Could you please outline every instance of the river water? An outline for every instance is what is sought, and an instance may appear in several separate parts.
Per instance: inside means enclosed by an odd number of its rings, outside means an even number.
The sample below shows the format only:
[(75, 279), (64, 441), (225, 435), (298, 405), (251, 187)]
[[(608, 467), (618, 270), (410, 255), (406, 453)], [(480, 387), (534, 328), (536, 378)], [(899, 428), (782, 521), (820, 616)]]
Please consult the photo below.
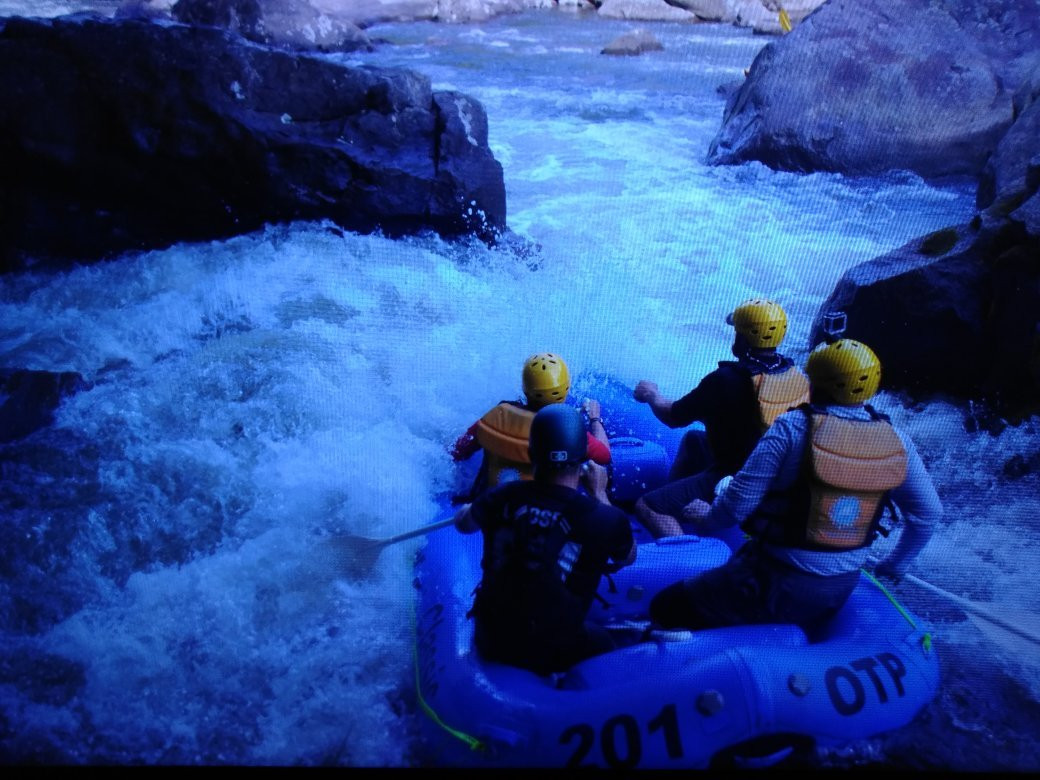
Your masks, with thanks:
[[(385, 42), (374, 53), (330, 56), (346, 63), (404, 66), (427, 73), (436, 88), (466, 91), (488, 109), (491, 149), (505, 169), (510, 228), (540, 248), (522, 257), (474, 243), (449, 244), (429, 235), (398, 241), (346, 233), (326, 223), (279, 226), (225, 241), (178, 246), (57, 273), (30, 273), (0, 278), (0, 365), (81, 372), (94, 385), (64, 403), (52, 428), (1, 448), (0, 758), (8, 762), (390, 766), (424, 766), (412, 680), (411, 561), (421, 539), (385, 549), (370, 578), (347, 580), (327, 540), (345, 534), (385, 537), (424, 523), (435, 511), (435, 494), (456, 480), (447, 447), (492, 402), (518, 394), (520, 362), (533, 351), (558, 351), (578, 379), (602, 371), (630, 384), (647, 377), (676, 398), (729, 353), (724, 313), (746, 297), (763, 294), (784, 303), (791, 321), (786, 351), (803, 360), (810, 320), (844, 270), (933, 230), (968, 220), (974, 212), (971, 183), (932, 185), (907, 172), (866, 179), (775, 172), (756, 163), (716, 169), (703, 161), (725, 107), (720, 85), (733, 84), (769, 39), (731, 26), (627, 22), (544, 9), (476, 25), (392, 24), (367, 31)], [(1037, 419), (994, 433), (966, 431), (963, 408), (941, 397), (917, 403), (882, 391), (877, 404), (913, 435), (947, 508), (942, 526), (915, 566), (917, 576), (999, 611), (1040, 611), (1034, 575), (1040, 560), (1037, 475), (1004, 468), (1013, 457), (1035, 458)], [(896, 592), (934, 631), (944, 676), (939, 696), (908, 728), (811, 757), (812, 765), (964, 770), (1040, 768), (1040, 651), (986, 631), (953, 606), (906, 584)], [(609, 41), (638, 26), (654, 33), (664, 51), (614, 59), (598, 53)], [(91, 4), (2, 1), (0, 13), (52, 15)]]

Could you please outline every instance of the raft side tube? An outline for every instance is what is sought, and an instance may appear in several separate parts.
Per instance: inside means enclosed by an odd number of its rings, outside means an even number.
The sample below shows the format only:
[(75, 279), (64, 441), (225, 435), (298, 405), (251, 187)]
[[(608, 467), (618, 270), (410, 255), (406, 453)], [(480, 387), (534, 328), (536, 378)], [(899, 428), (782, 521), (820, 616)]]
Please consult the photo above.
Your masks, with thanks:
[(936, 693), (937, 679), (926, 666), (915, 663), (910, 652), (883, 636), (866, 648), (859, 643), (841, 642), (807, 648), (774, 647), (769, 652), (740, 650), (753, 676), (759, 718), (758, 731), (762, 733), (794, 733), (810, 735), (820, 744), (839, 745), (902, 727), (911, 722)]
[(755, 698), (760, 704), (764, 732), (810, 734), (818, 744), (840, 745), (907, 725), (937, 693), (940, 678), (938, 660), (929, 634), (869, 579), (861, 575), (860, 583), (836, 617), (819, 633), (811, 638), (810, 647), (772, 646), (738, 649), (754, 672)]
[(740, 741), (755, 730), (755, 703), (747, 697), (741, 659), (729, 651), (694, 659), (682, 666), (676, 664), (669, 676), (654, 671), (655, 661), (668, 662), (669, 649), (651, 645), (642, 664), (621, 670), (621, 677), (613, 685), (577, 690), (558, 690), (545, 702), (528, 744), (529, 755), (515, 757), (520, 764), (571, 767), (604, 767), (618, 769), (653, 769), (706, 768), (714, 755), (728, 745)]
[(805, 647), (808, 643), (805, 633), (797, 626), (786, 624), (761, 625), (729, 627), (697, 632), (673, 632), (679, 637), (672, 640), (670, 632), (652, 632), (648, 640), (610, 653), (590, 658), (575, 665), (561, 680), (560, 687), (566, 690), (582, 690), (625, 683), (635, 672), (645, 684), (668, 684), (668, 679), (708, 657), (740, 647)]
[(608, 494), (612, 502), (629, 509), (645, 493), (667, 483), (671, 462), (664, 448), (661, 444), (630, 436), (610, 438), (611, 464), (610, 471), (611, 477), (608, 489)]

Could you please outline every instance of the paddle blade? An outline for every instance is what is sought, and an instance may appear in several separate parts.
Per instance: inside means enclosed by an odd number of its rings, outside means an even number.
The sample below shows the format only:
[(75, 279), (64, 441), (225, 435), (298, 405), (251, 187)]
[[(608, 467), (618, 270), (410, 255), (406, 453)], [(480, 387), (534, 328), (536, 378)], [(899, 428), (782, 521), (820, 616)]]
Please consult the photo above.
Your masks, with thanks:
[(385, 545), (384, 541), (357, 536), (348, 535), (333, 537), (325, 541), (327, 554), (336, 570), (350, 579), (357, 580), (365, 578), (371, 574), (382, 550)]
[(326, 556), (330, 558), (335, 569), (351, 579), (361, 579), (369, 575), (373, 569), (383, 547), (411, 539), (454, 524), (454, 515), (423, 526), (383, 539), (374, 539), (350, 535), (333, 537), (325, 541)]

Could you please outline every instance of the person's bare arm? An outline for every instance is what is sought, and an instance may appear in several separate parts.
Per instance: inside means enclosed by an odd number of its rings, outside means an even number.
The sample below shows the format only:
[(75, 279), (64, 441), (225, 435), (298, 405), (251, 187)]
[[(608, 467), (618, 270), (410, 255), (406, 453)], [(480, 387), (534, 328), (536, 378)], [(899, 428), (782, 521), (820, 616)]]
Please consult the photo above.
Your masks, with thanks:
[(582, 405), (589, 418), (589, 431), (595, 439), (605, 445), (609, 449), (610, 445), (605, 428), (601, 419), (601, 406), (597, 399), (586, 399)]
[(581, 476), (583, 482), (589, 494), (599, 502), (607, 505), (611, 505), (609, 497), (607, 493), (607, 487), (609, 476), (607, 469), (603, 466), (590, 461), (585, 463), (582, 469)]
[(661, 422), (670, 427), (676, 427), (672, 420), (672, 410), (673, 400), (665, 397), (661, 394), (656, 383), (646, 380), (641, 380), (634, 389), (633, 396), (639, 402), (648, 404), (656, 418)]

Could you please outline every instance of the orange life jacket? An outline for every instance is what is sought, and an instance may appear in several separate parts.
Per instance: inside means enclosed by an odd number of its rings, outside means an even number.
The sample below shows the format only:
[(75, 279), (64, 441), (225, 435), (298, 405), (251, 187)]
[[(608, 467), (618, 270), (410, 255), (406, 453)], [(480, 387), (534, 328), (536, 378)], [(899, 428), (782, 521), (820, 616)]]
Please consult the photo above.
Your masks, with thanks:
[(826, 415), (812, 415), (810, 501), (805, 533), (809, 545), (837, 549), (853, 549), (865, 546), (873, 541), (887, 492), (905, 481), (907, 462), (905, 447), (889, 422), (881, 420), (861, 421)]
[(528, 452), (528, 442), (530, 429), (534, 413), (515, 403), (501, 402), (485, 414), (478, 422), (476, 437), (483, 449), (487, 480), (487, 487), (493, 487), (499, 484), (504, 472), (508, 469), (515, 470), (521, 479), (533, 479), (533, 471)]
[(878, 531), (888, 492), (902, 484), (906, 477), (907, 457), (901, 439), (885, 417), (868, 406), (872, 420), (850, 420), (827, 414), (816, 408), (806, 405), (801, 407), (810, 417), (802, 476), (787, 490), (772, 493), (743, 525), (744, 530), (770, 543), (802, 549), (841, 551), (862, 548), (872, 543)]
[(808, 378), (797, 366), (791, 366), (785, 371), (778, 373), (763, 373), (753, 374), (751, 378), (755, 389), (760, 417), (760, 424), (763, 432), (770, 427), (777, 417), (791, 409), (809, 402), (810, 394), (810, 387)]

